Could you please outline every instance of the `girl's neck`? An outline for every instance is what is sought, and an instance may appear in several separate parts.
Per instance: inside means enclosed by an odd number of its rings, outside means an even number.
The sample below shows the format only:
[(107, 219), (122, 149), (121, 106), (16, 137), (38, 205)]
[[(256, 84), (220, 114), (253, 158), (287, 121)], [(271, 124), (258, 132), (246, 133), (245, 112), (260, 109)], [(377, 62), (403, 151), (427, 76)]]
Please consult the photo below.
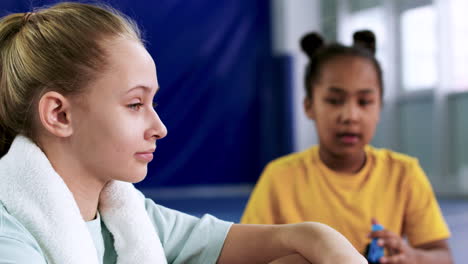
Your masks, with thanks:
[(80, 212), (82, 216), (85, 221), (90, 221), (96, 218), (97, 214), (99, 201), (99, 197), (103, 187), (101, 185), (93, 184), (88, 180), (78, 181), (75, 179), (71, 179), (67, 177), (62, 177), (72, 193), (75, 200), (79, 208)]
[(366, 154), (364, 150), (354, 155), (350, 155), (340, 156), (326, 150), (325, 148), (319, 147), (319, 156), (322, 162), (329, 168), (334, 171), (342, 173), (356, 173), (360, 171), (364, 166), (366, 162)]
[(77, 204), (84, 221), (89, 221), (95, 219), (97, 213), (100, 194), (106, 183), (102, 180), (92, 176), (92, 174), (80, 165), (71, 154), (57, 144), (49, 144), (48, 149), (43, 149), (56, 172), (60, 175), (71, 192)]

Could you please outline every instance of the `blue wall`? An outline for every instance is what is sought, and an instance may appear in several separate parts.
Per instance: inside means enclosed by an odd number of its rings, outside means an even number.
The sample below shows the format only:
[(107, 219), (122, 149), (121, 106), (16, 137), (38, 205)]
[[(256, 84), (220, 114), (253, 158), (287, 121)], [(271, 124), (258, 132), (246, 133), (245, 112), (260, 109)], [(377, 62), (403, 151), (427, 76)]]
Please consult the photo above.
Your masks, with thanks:
[[(176, 0), (136, 1), (105, 1), (135, 19), (143, 30), (148, 49), (155, 60), (161, 89), (155, 99), (158, 104), (157, 110), (168, 129), (168, 136), (159, 142), (154, 161), (150, 164), (148, 176), (139, 187), (173, 186), (197, 184), (254, 183), (266, 162), (277, 156), (290, 152), (292, 148), (291, 127), (289, 113), (285, 110), (290, 109), (288, 85), (290, 81), (290, 58), (272, 58), (270, 39), (270, 0)], [(0, 7), (3, 16), (8, 12), (30, 11), (31, 1), (2, 0)], [(58, 1), (32, 1), (35, 7)]]

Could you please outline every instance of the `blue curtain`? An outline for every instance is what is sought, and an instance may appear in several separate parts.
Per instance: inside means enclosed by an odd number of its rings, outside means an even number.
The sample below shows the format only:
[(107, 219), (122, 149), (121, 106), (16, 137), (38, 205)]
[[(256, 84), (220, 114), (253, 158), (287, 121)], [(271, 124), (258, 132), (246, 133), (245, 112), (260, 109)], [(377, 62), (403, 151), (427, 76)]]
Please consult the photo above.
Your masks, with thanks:
[[(272, 57), (271, 50), (270, 0), (173, 0), (139, 1), (116, 0), (106, 2), (133, 18), (142, 28), (148, 49), (156, 63), (160, 89), (155, 100), (159, 105), (156, 109), (168, 129), (168, 136), (159, 141), (154, 161), (150, 163), (148, 177), (137, 186), (141, 187), (172, 186), (199, 184), (217, 184), (252, 183), (256, 181), (265, 163), (276, 157), (292, 151), (292, 133), (290, 115), (290, 77), (291, 59), (287, 57)], [(31, 1), (3, 0), (0, 5), (2, 11), (21, 12), (30, 11)], [(33, 6), (55, 3), (57, 1), (32, 1)]]

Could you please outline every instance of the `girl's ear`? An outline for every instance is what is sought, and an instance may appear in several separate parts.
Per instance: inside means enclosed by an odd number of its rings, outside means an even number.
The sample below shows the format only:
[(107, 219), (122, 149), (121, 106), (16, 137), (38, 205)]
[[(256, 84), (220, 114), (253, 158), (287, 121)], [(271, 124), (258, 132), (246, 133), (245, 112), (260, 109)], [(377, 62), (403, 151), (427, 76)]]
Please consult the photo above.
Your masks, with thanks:
[(49, 132), (56, 136), (61, 137), (67, 137), (72, 135), (73, 131), (71, 123), (71, 117), (70, 104), (69, 100), (59, 93), (53, 91), (49, 91), (43, 95), (39, 101), (38, 107), (39, 113), (39, 118), (43, 127)]
[(312, 98), (306, 96), (304, 99), (304, 109), (307, 116), (310, 120), (315, 120), (315, 112), (313, 108)]

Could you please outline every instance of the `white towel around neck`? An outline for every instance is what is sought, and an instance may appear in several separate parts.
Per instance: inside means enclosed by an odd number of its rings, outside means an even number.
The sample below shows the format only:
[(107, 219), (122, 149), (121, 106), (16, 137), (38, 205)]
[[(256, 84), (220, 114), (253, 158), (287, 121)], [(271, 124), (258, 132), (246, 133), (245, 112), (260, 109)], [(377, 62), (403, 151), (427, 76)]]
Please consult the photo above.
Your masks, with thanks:
[[(58, 175), (42, 150), (29, 139), (23, 136), (17, 136), (6, 155), (0, 159), (0, 200), (11, 215), (23, 224), (34, 237), (39, 244), (49, 264), (97, 264), (101, 262), (98, 258), (91, 236), (81, 215), (77, 204), (63, 179)], [(144, 200), (132, 184), (118, 181), (113, 181), (104, 188), (101, 194), (99, 204), (99, 211), (105, 224), (114, 237), (114, 245), (117, 255), (117, 264), (163, 264), (167, 263), (161, 243), (145, 209)]]

